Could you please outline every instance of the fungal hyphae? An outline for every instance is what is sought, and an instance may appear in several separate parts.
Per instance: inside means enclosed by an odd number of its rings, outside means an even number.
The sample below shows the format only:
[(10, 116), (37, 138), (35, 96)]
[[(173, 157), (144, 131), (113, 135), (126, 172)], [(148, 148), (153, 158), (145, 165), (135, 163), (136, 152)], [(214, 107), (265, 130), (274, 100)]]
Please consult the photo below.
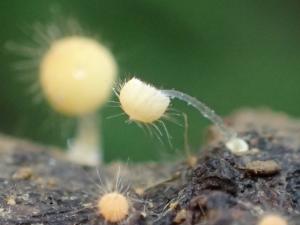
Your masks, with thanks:
[(126, 114), (128, 115), (129, 119), (138, 123), (146, 124), (152, 124), (164, 117), (169, 106), (171, 100), (175, 98), (179, 99), (194, 107), (196, 109), (205, 117), (211, 121), (219, 130), (222, 134), (226, 143), (226, 147), (234, 153), (246, 152), (248, 149), (248, 144), (242, 139), (238, 137), (236, 132), (235, 132), (227, 126), (225, 124), (221, 117), (216, 114), (213, 110), (197, 99), (179, 91), (173, 90), (161, 90), (136, 78), (132, 78), (121, 86), (118, 95), (121, 107)]
[(52, 110), (67, 117), (76, 118), (78, 121), (77, 135), (71, 142), (68, 153), (69, 159), (83, 164), (96, 165), (101, 161), (99, 133), (96, 112), (100, 108), (105, 104), (111, 93), (112, 87), (117, 75), (117, 64), (111, 52), (103, 45), (94, 39), (83, 35), (78, 25), (72, 21), (67, 23), (67, 26), (62, 28), (53, 25), (45, 27), (39, 24), (34, 26), (35, 30), (32, 38), (36, 45), (30, 44), (34, 47), (17, 45), (9, 43), (8, 48), (27, 57), (27, 59), (18, 64), (18, 68), (22, 70), (22, 74), (29, 67), (40, 75), (33, 77), (33, 82), (38, 88), (43, 97), (49, 104)]

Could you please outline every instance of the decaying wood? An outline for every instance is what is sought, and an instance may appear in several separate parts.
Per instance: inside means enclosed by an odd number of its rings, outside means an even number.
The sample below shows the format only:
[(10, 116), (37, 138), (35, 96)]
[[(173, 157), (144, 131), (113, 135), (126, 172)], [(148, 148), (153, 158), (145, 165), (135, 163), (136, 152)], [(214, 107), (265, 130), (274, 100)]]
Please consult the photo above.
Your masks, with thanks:
[(300, 225), (300, 138), (300, 121), (270, 112), (267, 114), (248, 110), (229, 118), (228, 122), (234, 125), (246, 139), (251, 148), (250, 154), (239, 156), (231, 154), (219, 140), (215, 132), (210, 133), (210, 142), (199, 151), (196, 165), (192, 168), (183, 160), (174, 163), (152, 163), (132, 165), (128, 165), (116, 162), (104, 167), (95, 168), (76, 165), (65, 160), (63, 153), (27, 142), (3, 136), (0, 139), (0, 224), (7, 225), (17, 224), (21, 225), (38, 224), (64, 225), (79, 224), (107, 224), (97, 211), (96, 204), (101, 189), (105, 184), (113, 184), (115, 180), (120, 166), (123, 186), (130, 185), (129, 191), (132, 197), (132, 208), (128, 217), (122, 224), (135, 225), (161, 225), (182, 224), (220, 225), (238, 224), (252, 225), (257, 224), (258, 219), (266, 213), (277, 213), (288, 219), (290, 225)]

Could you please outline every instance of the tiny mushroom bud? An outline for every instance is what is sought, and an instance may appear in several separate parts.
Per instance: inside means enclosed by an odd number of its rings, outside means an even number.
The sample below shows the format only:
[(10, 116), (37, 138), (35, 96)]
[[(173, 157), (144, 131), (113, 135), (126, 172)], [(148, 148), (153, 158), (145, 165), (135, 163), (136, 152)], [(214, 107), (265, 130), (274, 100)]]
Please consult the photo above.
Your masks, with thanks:
[(247, 143), (243, 139), (235, 137), (236, 138), (233, 138), (226, 142), (226, 146), (232, 153), (237, 154), (241, 154), (245, 153), (249, 151), (249, 147)]
[(129, 200), (122, 194), (118, 192), (112, 192), (104, 194), (99, 200), (98, 203), (98, 208), (99, 212), (103, 217), (106, 221), (113, 223), (117, 223), (122, 221), (123, 220), (128, 216), (129, 212)]

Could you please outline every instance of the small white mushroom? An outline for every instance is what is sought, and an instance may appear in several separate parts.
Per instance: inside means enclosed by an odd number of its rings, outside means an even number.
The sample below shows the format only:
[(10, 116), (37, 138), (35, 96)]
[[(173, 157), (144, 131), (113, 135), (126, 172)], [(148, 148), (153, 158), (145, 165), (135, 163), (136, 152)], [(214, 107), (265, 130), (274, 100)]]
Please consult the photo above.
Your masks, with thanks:
[(236, 137), (234, 137), (225, 143), (226, 147), (234, 154), (243, 154), (249, 151), (249, 146), (246, 141), (240, 138)]
[(246, 153), (249, 149), (248, 144), (242, 139), (237, 137), (237, 134), (225, 124), (221, 117), (215, 113), (215, 112), (202, 102), (195, 98), (176, 90), (160, 90), (136, 78), (132, 78), (132, 79), (124, 83), (120, 90), (119, 99), (121, 107), (131, 120), (144, 123), (152, 123), (163, 117), (170, 103), (170, 99), (176, 98), (181, 100), (192, 106), (200, 112), (203, 116), (211, 121), (219, 130), (223, 134), (227, 148), (234, 154)]

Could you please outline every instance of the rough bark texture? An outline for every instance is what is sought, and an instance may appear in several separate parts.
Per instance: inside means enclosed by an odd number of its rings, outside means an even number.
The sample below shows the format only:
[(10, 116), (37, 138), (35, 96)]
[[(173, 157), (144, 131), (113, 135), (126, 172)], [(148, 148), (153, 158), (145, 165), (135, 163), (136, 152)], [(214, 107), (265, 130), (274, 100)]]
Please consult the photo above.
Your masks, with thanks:
[(86, 167), (73, 164), (65, 160), (63, 154), (46, 148), (3, 136), (0, 140), (0, 224), (6, 225), (18, 224), (22, 225), (37, 224), (65, 225), (72, 224), (107, 224), (102, 216), (98, 213), (96, 205), (98, 199), (105, 186), (114, 184), (120, 166), (121, 189), (130, 197), (131, 209), (127, 218), (121, 224), (144, 225), (152, 224), (159, 225), (184, 224), (219, 225), (239, 224), (254, 225), (265, 213), (276, 213), (285, 217), (291, 225), (300, 225), (300, 125), (299, 121), (290, 119), (281, 114), (276, 114), (266, 111), (255, 111), (247, 110), (236, 114), (227, 120), (239, 130), (252, 148), (250, 154), (239, 156), (231, 154), (219, 140), (218, 134), (211, 129), (209, 143), (198, 152), (196, 164), (192, 167), (184, 161), (172, 163), (133, 165), (128, 166), (120, 163), (115, 163), (99, 168)]

